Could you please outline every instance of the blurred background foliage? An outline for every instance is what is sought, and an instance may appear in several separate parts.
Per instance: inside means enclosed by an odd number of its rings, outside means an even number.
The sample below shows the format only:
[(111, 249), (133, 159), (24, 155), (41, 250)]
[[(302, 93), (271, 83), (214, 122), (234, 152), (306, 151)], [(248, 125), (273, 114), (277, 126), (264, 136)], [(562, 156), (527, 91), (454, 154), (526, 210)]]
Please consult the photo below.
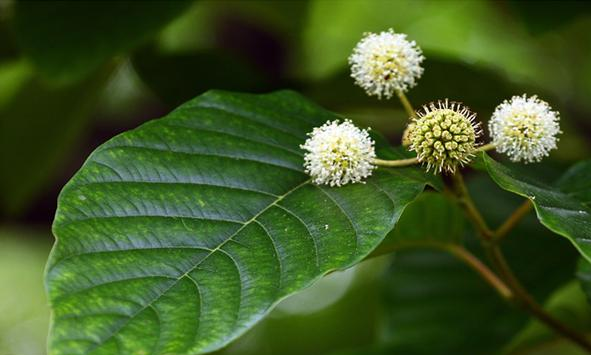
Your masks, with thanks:
[[(0, 355), (44, 355), (48, 313), (42, 287), (43, 268), (52, 240), (50, 227), (59, 191), (93, 149), (110, 137), (166, 113), (179, 104), (212, 88), (260, 93), (282, 88), (296, 89), (318, 103), (384, 133), (394, 144), (398, 143), (407, 118), (398, 102), (368, 98), (350, 79), (346, 59), (363, 32), (393, 28), (417, 41), (427, 56), (424, 76), (408, 96), (415, 105), (446, 97), (464, 102), (475, 110), (484, 123), (498, 102), (515, 94), (536, 93), (561, 112), (563, 132), (560, 147), (546, 163), (534, 166), (550, 180), (573, 161), (591, 156), (591, 5), (585, 2), (309, 0), (295, 1), (79, 1), (73, 2), (0, 0), (0, 255)], [(221, 354), (492, 354), (579, 354), (578, 350), (547, 332), (543, 327), (503, 304), (485, 285), (458, 262), (439, 252), (414, 250), (379, 258), (344, 273), (335, 273), (302, 294), (284, 301), (270, 317)], [(524, 280), (551, 311), (579, 329), (591, 331), (588, 306), (577, 284), (572, 281), (575, 255), (566, 241), (552, 237), (531, 217), (516, 230), (505, 250)], [(520, 201), (473, 174), (469, 184), (491, 222), (501, 220)], [(437, 222), (444, 214), (415, 208), (393, 234), (413, 230), (414, 217), (431, 221), (414, 233), (442, 232)], [(454, 223), (445, 234), (471, 242), (471, 229), (453, 215)], [(482, 334), (469, 339), (461, 336), (464, 328), (482, 327)], [(515, 250), (528, 250), (525, 258)]]

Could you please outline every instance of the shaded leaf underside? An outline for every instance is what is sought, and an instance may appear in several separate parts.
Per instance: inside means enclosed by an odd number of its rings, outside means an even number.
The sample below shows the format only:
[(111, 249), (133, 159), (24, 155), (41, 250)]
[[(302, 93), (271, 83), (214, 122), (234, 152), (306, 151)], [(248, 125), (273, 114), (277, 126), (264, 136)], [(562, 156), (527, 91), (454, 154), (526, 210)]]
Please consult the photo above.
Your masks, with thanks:
[[(428, 178), (418, 169), (377, 170), (367, 183), (331, 188), (312, 185), (302, 169), (303, 155), (299, 147), (313, 127), (338, 117), (308, 102), (293, 92), (279, 92), (261, 96), (220, 92), (209, 92), (180, 107), (163, 119), (153, 121), (114, 138), (97, 149), (61, 193), (53, 229), (58, 241), (47, 264), (46, 284), (54, 314), (50, 340), (50, 354), (197, 354), (215, 350), (240, 335), (268, 312), (275, 303), (332, 270), (349, 267), (362, 259), (377, 246), (394, 225), (405, 206), (423, 190)], [(397, 152), (381, 150), (381, 156), (396, 156)]]

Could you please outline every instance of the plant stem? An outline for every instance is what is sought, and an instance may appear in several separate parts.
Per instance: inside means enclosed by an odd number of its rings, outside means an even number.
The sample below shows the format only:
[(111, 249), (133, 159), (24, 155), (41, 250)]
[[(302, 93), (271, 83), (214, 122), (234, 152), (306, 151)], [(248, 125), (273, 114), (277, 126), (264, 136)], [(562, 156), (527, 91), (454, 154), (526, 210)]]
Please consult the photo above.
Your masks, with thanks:
[(452, 175), (453, 188), (453, 192), (469, 218), (473, 223), (478, 231), (484, 239), (488, 242), (492, 240), (494, 233), (488, 226), (486, 222), (476, 207), (471, 198), (464, 182), (463, 177), (459, 171)]
[(450, 245), (445, 249), (469, 265), (474, 270), (499, 293), (501, 297), (509, 301), (511, 301), (514, 297), (513, 293), (505, 283), (481, 261), (466, 249), (459, 245)]
[[(404, 159), (396, 160), (389, 160), (377, 159), (377, 158), (373, 160), (373, 164), (380, 166), (389, 167), (403, 167), (418, 164), (419, 162), (417, 158), (413, 158)], [(480, 147), (476, 149), (477, 152), (482, 151), (486, 151), (494, 148), (494, 144), (490, 143)]]
[(477, 148), (476, 151), (477, 152), (482, 152), (491, 150), (495, 148), (495, 145), (493, 143), (490, 143), (483, 145)]
[(396, 92), (398, 97), (399, 97), (401, 103), (409, 117), (410, 118), (411, 118), (415, 117), (415, 110), (406, 96), (404, 92), (397, 90)]
[(408, 158), (410, 159), (390, 160), (374, 159), (372, 163), (379, 166), (390, 167), (402, 167), (407, 166), (414, 165), (418, 163), (418, 159), (416, 158)]
[[(402, 91), (398, 90), (397, 92), (397, 96), (398, 96), (411, 122), (412, 122), (412, 119), (416, 117), (416, 112), (413, 107), (412, 105), (406, 96)], [(410, 125), (407, 125), (407, 126), (403, 132), (402, 137), (402, 142), (401, 142), (403, 146), (407, 146), (411, 143), (408, 140), (409, 134), (411, 129)]]
[(501, 241), (531, 210), (534, 204), (528, 198), (524, 203), (517, 208), (494, 233), (494, 241), (497, 243)]
[(494, 241), (495, 234), (488, 226), (472, 200), (464, 183), (461, 173), (457, 172), (452, 178), (453, 190), (463, 208), (468, 216), (472, 221), (483, 241), (483, 246), (502, 279), (509, 287), (513, 294), (513, 299), (516, 304), (525, 310), (559, 334), (569, 339), (591, 354), (591, 342), (585, 338), (585, 336), (554, 318), (543, 309), (527, 291), (521, 284), (514, 274), (507, 262), (500, 248)]

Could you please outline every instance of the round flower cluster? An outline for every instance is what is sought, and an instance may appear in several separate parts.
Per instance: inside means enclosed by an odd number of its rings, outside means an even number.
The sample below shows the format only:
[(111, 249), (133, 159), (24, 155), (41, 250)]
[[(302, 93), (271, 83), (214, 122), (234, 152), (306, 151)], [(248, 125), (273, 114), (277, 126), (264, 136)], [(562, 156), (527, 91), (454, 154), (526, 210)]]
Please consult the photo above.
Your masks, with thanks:
[(432, 167), (435, 172), (446, 171), (453, 174), (457, 168), (469, 162), (473, 156), (476, 148), (476, 139), (481, 133), (479, 127), (474, 121), (476, 115), (466, 107), (458, 103), (445, 100), (423, 106), (422, 110), (417, 112), (417, 117), (413, 119), (409, 133), (408, 138), (410, 144), (409, 149), (416, 152), (418, 161), (427, 165), (428, 172)]
[(396, 33), (392, 29), (377, 34), (373, 33), (366, 33), (362, 40), (357, 44), (349, 60), (353, 77), (356, 83), (366, 91), (368, 95), (390, 98), (398, 91), (404, 92), (416, 85), (416, 81), (424, 73), (420, 63), (424, 60), (422, 52), (414, 41), (408, 41), (405, 34)]
[(375, 153), (374, 142), (370, 137), (367, 130), (362, 130), (353, 125), (349, 119), (341, 123), (337, 120), (326, 122), (323, 126), (314, 128), (305, 143), (299, 147), (307, 151), (304, 157), (304, 169), (312, 178), (314, 183), (335, 186), (339, 186), (349, 183), (356, 183), (371, 175), (374, 168), (373, 161), (376, 157)]
[(561, 133), (559, 125), (559, 114), (551, 109), (548, 103), (539, 99), (535, 95), (528, 98), (525, 94), (521, 96), (513, 96), (510, 101), (506, 100), (496, 108), (489, 123), (489, 129), (492, 139), (497, 151), (508, 155), (512, 161), (536, 162), (540, 161), (543, 157), (548, 155), (549, 151), (556, 148), (558, 139), (556, 136)]

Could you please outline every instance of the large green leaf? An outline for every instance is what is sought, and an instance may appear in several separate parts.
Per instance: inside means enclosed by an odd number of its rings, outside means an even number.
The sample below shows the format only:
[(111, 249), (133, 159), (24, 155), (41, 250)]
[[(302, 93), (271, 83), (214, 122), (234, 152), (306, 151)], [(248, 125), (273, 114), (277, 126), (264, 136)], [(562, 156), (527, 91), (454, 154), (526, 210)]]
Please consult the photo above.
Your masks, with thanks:
[[(46, 280), (49, 297), (54, 313), (50, 344), (51, 354), (197, 354), (220, 348), (244, 332), (267, 313), (278, 300), (307, 286), (329, 271), (346, 268), (358, 262), (374, 249), (393, 227), (403, 210), (423, 189), (430, 177), (417, 168), (378, 170), (366, 183), (334, 188), (312, 185), (302, 169), (303, 154), (299, 147), (313, 127), (339, 117), (312, 104), (293, 92), (279, 92), (260, 96), (211, 91), (181, 106), (163, 119), (152, 121), (114, 138), (97, 149), (61, 193), (53, 228), (57, 241), (48, 264)], [(402, 154), (381, 148), (378, 155), (392, 157)]]
[(565, 174), (564, 178), (555, 185), (549, 185), (534, 179), (514, 165), (504, 165), (494, 160), (483, 152), (483, 159), (488, 173), (499, 186), (504, 189), (530, 199), (534, 205), (538, 218), (542, 224), (552, 231), (569, 239), (586, 260), (591, 260), (591, 212), (586, 204), (581, 200), (581, 196), (588, 198), (589, 194), (587, 189), (589, 182), (588, 178), (591, 164), (587, 163), (576, 166), (570, 171)]
[(15, 12), (16, 34), (19, 45), (44, 75), (58, 82), (72, 82), (85, 77), (112, 57), (134, 48), (157, 33), (159, 29), (179, 14), (187, 7), (189, 1), (109, 1), (105, 2), (95, 1), (38, 1), (21, 1), (16, 1)]

